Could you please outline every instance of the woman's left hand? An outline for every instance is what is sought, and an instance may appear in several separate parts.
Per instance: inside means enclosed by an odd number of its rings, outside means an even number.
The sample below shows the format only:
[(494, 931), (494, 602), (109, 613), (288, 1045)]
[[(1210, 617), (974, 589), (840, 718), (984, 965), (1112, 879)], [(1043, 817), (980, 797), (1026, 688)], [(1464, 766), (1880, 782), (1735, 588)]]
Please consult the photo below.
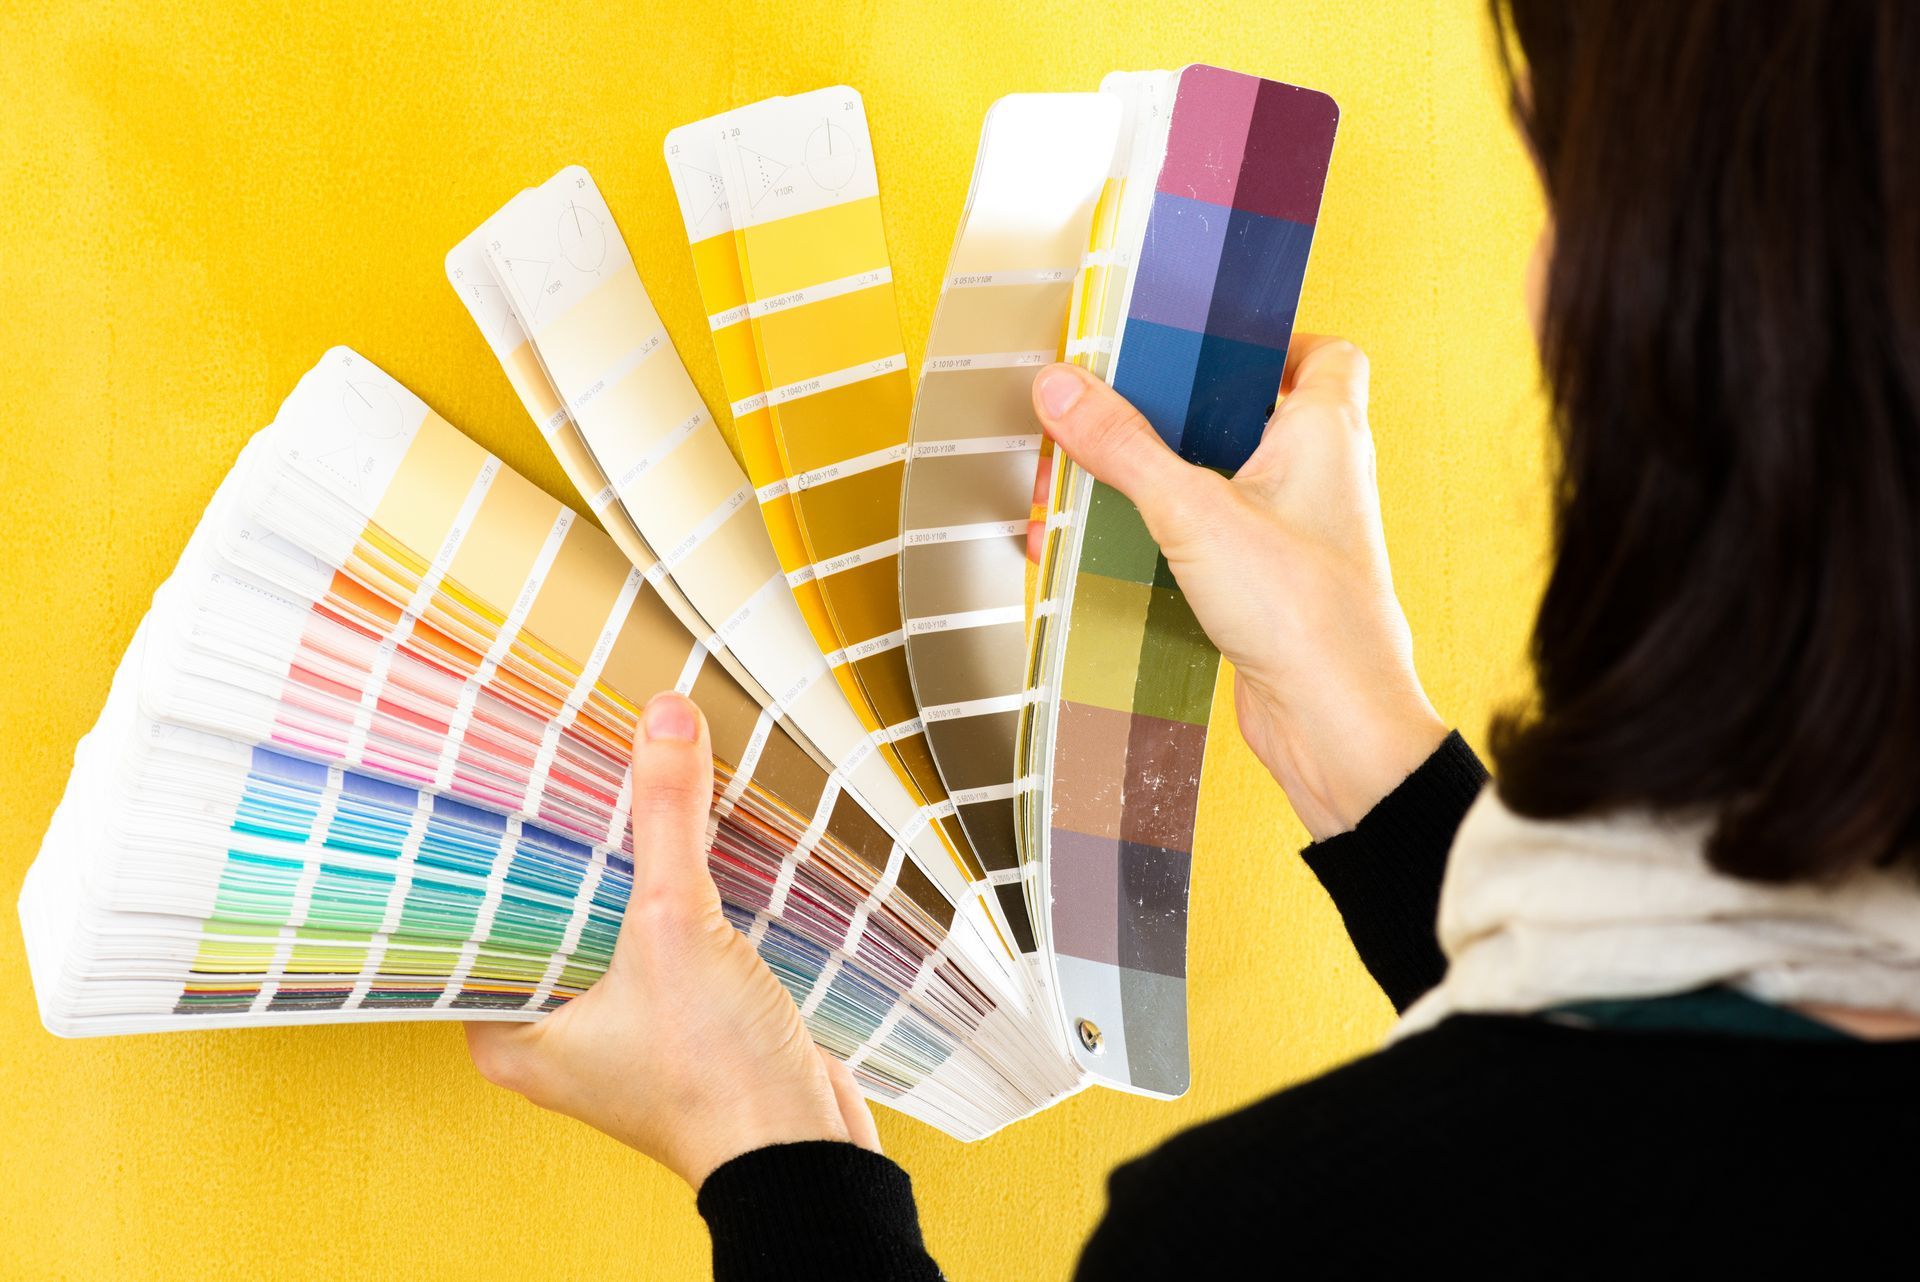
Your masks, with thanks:
[(631, 897), (609, 970), (591, 989), (534, 1024), (469, 1023), (468, 1044), (481, 1075), (543, 1106), (575, 1117), (661, 1162), (696, 1188), (727, 1159), (767, 1145), (808, 1140), (845, 1140), (877, 1152), (880, 1145), (871, 1115), (846, 1068), (814, 1046), (788, 992), (725, 916), (706, 862), (714, 767), (704, 718), (691, 700), (666, 692), (648, 703), (634, 750), (632, 819), (636, 868)]
[[(1282, 787), (1310, 835), (1317, 841), (1351, 829), (1439, 746), (1449, 732), (1425, 694), (1413, 665), (1411, 632), (1393, 588), (1382, 521), (1368, 413), (1369, 364), (1361, 350), (1342, 339), (1297, 335), (1291, 345), (1278, 403), (1257, 449), (1232, 479), (1185, 461), (1168, 448), (1140, 412), (1088, 371), (1067, 365), (1048, 366), (1034, 379), (1035, 412), (1049, 435), (1079, 466), (1133, 501), (1200, 624), (1234, 667), (1235, 706), (1242, 736)], [(1036, 487), (1036, 502), (1045, 503), (1048, 475)]]

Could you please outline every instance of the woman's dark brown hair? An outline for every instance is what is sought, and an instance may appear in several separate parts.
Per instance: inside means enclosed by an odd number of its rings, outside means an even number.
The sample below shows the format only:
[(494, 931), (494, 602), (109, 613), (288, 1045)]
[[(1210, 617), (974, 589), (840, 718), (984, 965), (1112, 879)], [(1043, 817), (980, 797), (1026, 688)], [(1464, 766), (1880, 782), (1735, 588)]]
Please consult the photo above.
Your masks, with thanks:
[(1869, 863), (1912, 861), (1920, 835), (1920, 34), (1920, 3), (1888, 0), (1493, 0), (1518, 114), (1541, 172), (1555, 229), (1542, 326), (1542, 357), (1556, 416), (1555, 558), (1532, 640), (1538, 702), (1495, 719), (1492, 742), (1502, 800), (1519, 813), (1544, 819), (1628, 807), (1718, 817), (1708, 854), (1720, 871), (1770, 882), (1829, 878)]

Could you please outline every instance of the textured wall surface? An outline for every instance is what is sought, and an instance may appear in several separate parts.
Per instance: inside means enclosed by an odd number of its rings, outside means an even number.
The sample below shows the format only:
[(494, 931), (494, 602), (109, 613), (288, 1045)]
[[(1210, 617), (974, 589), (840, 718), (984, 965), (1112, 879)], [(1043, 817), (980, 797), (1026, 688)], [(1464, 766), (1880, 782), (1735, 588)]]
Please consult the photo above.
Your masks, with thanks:
[[(720, 389), (659, 149), (668, 127), (752, 99), (844, 80), (867, 96), (910, 353), (924, 338), (986, 105), (1005, 92), (1093, 88), (1105, 70), (1211, 61), (1331, 91), (1345, 110), (1301, 327), (1353, 336), (1375, 360), (1373, 416), (1389, 537), (1424, 676), (1440, 709), (1478, 740), (1491, 706), (1524, 690), (1523, 640), (1542, 573), (1544, 446), (1519, 282), (1539, 203), (1505, 118), (1480, 5), (1468, 0), (1072, 3), (575, 5), (96, 5), (8, 0), (0, 20), (8, 83), (0, 130), (0, 359), (11, 409), (0, 435), (3, 814), (0, 885), (0, 1276), (123, 1279), (350, 1275), (411, 1278), (694, 1277), (708, 1249), (687, 1189), (634, 1154), (480, 1083), (452, 1025), (288, 1030), (61, 1042), (39, 1028), (11, 904), (122, 647), (236, 450), (329, 344), (358, 347), (514, 467), (573, 498), (441, 274), (444, 251), (519, 188), (577, 160), (593, 171), (700, 386), (716, 402)], [(1219, 733), (1207, 771), (1198, 842), (1192, 950), (1194, 1090), (1174, 1105), (1095, 1091), (970, 1148), (883, 1111), (882, 1139), (915, 1176), (930, 1242), (958, 1278), (1058, 1277), (1102, 1208), (1105, 1170), (1177, 1129), (1333, 1066), (1373, 1046), (1391, 1020), (1294, 851), (1303, 835), (1282, 798), (1234, 734)]]

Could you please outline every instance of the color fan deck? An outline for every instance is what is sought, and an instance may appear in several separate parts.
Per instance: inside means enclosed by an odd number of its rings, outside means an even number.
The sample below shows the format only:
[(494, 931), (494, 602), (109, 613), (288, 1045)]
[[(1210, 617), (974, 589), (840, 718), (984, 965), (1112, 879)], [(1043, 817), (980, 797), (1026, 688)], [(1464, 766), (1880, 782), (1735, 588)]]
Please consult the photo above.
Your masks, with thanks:
[[(446, 256), (447, 278), (595, 522), (541, 493), (358, 352), (329, 351), (242, 452), (128, 646), (19, 900), (42, 1019), (64, 1036), (350, 1020), (535, 1020), (587, 989), (610, 963), (635, 869), (629, 750), (645, 700), (668, 687), (698, 700), (714, 731), (716, 788), (710, 863), (727, 915), (789, 990), (818, 1044), (849, 1064), (866, 1094), (964, 1139), (985, 1135), (1094, 1083), (1164, 1097), (1187, 1088), (1186, 911), (1195, 811), (1218, 661), (1131, 504), (1059, 459), (1033, 508), (1043, 441), (1028, 396), (1038, 366), (1073, 359), (1113, 382), (1187, 459), (1228, 472), (1247, 460), (1277, 393), (1338, 117), (1325, 95), (1213, 67), (1111, 76), (1098, 93), (1011, 95), (991, 108), (917, 381), (900, 330), (864, 100), (845, 86), (756, 103), (670, 131), (663, 146), (728, 400), (709, 408), (674, 349), (606, 200), (578, 166), (516, 195)], [(1026, 559), (1029, 521), (1043, 522), (1040, 564)]]

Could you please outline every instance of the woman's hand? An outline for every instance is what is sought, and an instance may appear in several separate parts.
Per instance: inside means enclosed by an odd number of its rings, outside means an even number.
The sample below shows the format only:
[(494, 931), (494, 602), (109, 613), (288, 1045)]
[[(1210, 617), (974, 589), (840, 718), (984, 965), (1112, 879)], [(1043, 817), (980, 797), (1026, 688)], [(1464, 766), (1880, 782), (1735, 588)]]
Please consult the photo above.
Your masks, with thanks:
[(691, 700), (666, 692), (648, 703), (634, 750), (632, 815), (636, 870), (631, 896), (610, 967), (595, 986), (535, 1024), (469, 1023), (466, 1035), (480, 1074), (540, 1105), (572, 1116), (657, 1159), (697, 1189), (714, 1169), (736, 1155), (777, 1143), (823, 1139), (849, 1141), (877, 1152), (880, 1146), (871, 1115), (846, 1068), (814, 1046), (788, 992), (725, 917), (706, 863), (714, 767), (704, 719)]
[(1393, 590), (1381, 521), (1367, 412), (1368, 364), (1360, 350), (1342, 340), (1301, 336), (1291, 347), (1280, 400), (1258, 449), (1232, 480), (1179, 459), (1129, 403), (1081, 368), (1051, 365), (1035, 378), (1033, 403), (1049, 436), (1082, 468), (1134, 501), (1207, 634), (1235, 667), (1235, 700), (1241, 731), (1316, 840), (1347, 830), (1431, 754), (1447, 733), (1413, 671), (1409, 628)]

